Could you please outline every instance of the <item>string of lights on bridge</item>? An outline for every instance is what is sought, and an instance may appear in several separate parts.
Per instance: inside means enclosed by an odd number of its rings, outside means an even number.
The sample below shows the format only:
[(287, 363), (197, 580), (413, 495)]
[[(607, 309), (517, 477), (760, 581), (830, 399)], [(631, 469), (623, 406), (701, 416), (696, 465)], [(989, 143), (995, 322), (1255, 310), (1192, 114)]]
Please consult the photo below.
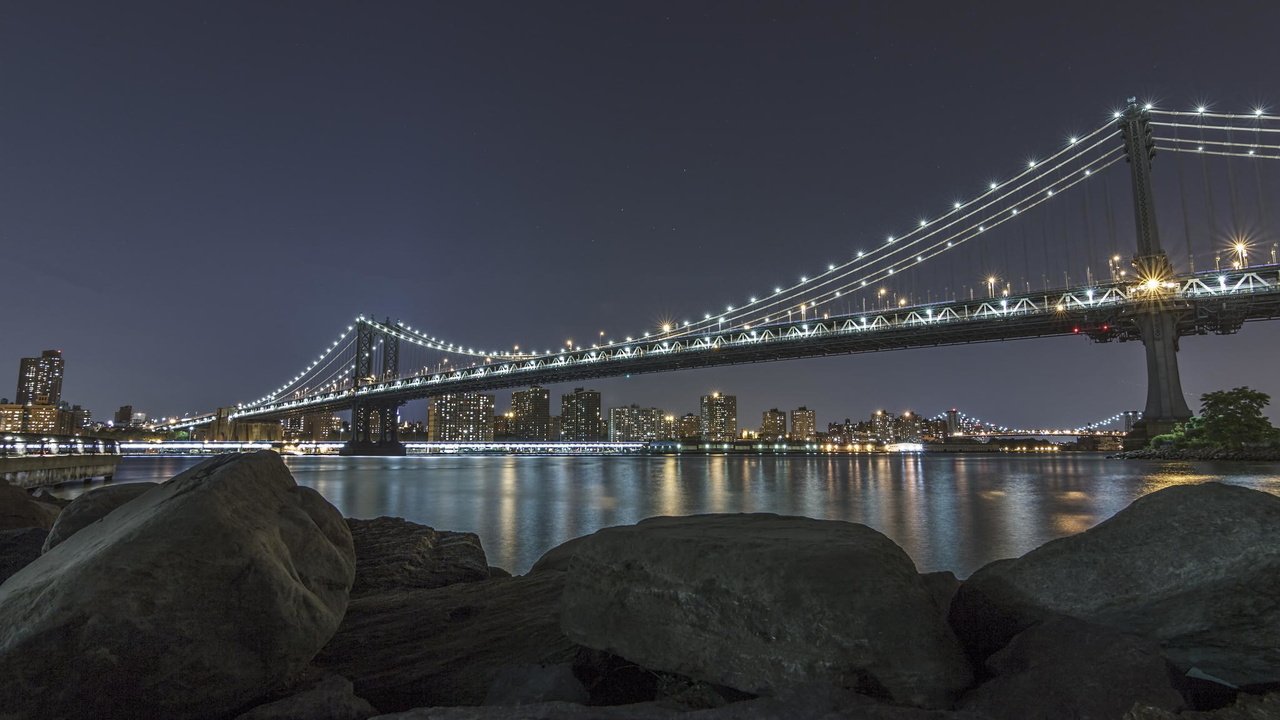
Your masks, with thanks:
[[(726, 305), (724, 312), (702, 312), (702, 319), (667, 323), (656, 329), (625, 336), (624, 342), (603, 338), (591, 348), (644, 343), (654, 339), (673, 340), (715, 331), (742, 329), (790, 319), (796, 308), (803, 320), (811, 310), (817, 319), (819, 307), (893, 276), (897, 272), (946, 253), (1095, 176), (1124, 158), (1120, 145), (1112, 143), (1120, 132), (1109, 122), (1084, 135), (1068, 137), (1062, 147), (1042, 160), (1031, 159), (1006, 181), (990, 181), (984, 191), (966, 200), (957, 200), (931, 220), (924, 216), (905, 232), (892, 234), (868, 250), (857, 250), (849, 261), (828, 264), (826, 270), (766, 293), (748, 297), (744, 305)], [(1194, 128), (1201, 132), (1226, 132), (1226, 139), (1160, 138), (1160, 148), (1176, 152), (1280, 160), (1280, 155), (1266, 152), (1280, 149), (1280, 145), (1241, 142), (1232, 133), (1280, 133), (1280, 127), (1262, 126), (1280, 119), (1259, 106), (1244, 114), (1212, 112), (1206, 103), (1187, 111), (1167, 110), (1148, 102), (1145, 106), (1155, 127)], [(324, 372), (355, 343), (348, 339), (359, 324), (370, 321), (361, 315), (306, 368), (275, 390), (239, 408), (255, 408), (304, 389), (335, 388), (351, 380), (355, 366), (344, 363), (317, 384), (313, 375)], [(569, 340), (561, 350), (520, 351), (518, 344), (511, 350), (482, 350), (438, 338), (406, 324), (395, 323), (390, 331), (394, 336), (421, 347), (482, 362), (534, 359), (583, 349)], [(1253, 122), (1252, 129), (1229, 124), (1241, 121)], [(1183, 118), (1195, 118), (1195, 123), (1179, 122)]]

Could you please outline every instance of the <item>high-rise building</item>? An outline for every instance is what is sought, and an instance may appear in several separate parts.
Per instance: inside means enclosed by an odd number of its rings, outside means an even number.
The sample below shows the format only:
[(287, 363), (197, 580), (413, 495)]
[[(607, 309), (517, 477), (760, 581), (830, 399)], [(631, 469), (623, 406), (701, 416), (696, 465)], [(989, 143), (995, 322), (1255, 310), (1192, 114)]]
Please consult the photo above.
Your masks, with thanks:
[(659, 408), (643, 408), (635, 404), (625, 407), (612, 408), (609, 412), (609, 440), (615, 442), (645, 442), (669, 438), (666, 416)]
[(21, 358), (18, 381), (16, 403), (22, 405), (48, 405), (57, 406), (61, 400), (61, 393), (64, 369), (64, 363), (61, 350), (44, 350), (40, 357)]
[(925, 431), (924, 417), (910, 411), (906, 411), (897, 418), (894, 424), (894, 437), (896, 442), (923, 442)]
[(959, 411), (953, 408), (946, 412), (946, 432), (947, 436), (952, 436), (957, 435), (960, 431), (960, 426)]
[(802, 405), (801, 407), (791, 411), (791, 439), (797, 441), (811, 441), (817, 437), (816, 424), (816, 412)]
[(512, 439), (513, 435), (512, 427), (513, 423), (514, 413), (510, 411), (500, 414), (496, 414), (493, 419), (494, 427), (494, 440), (507, 440)]
[(113, 424), (117, 427), (127, 427), (131, 423), (133, 415), (133, 406), (129, 405), (124, 405), (119, 408), (114, 415), (113, 420)]
[(512, 411), (513, 415), (510, 429), (513, 439), (531, 441), (546, 441), (551, 439), (551, 422), (549, 396), (549, 391), (539, 386), (533, 386), (527, 390), (513, 392), (512, 400)]
[(428, 410), (428, 439), (432, 441), (465, 442), (491, 442), (494, 438), (494, 418), (495, 396), (476, 393), (445, 394), (430, 399)]
[(575, 388), (572, 393), (563, 395), (561, 399), (561, 428), (560, 439), (567, 441), (601, 441), (601, 395), (598, 391)]
[(717, 392), (710, 395), (701, 397), (701, 406), (700, 429), (702, 440), (706, 442), (731, 442), (737, 438), (737, 413), (736, 396), (726, 395)]
[(878, 442), (890, 443), (896, 441), (895, 424), (896, 417), (893, 413), (882, 410), (877, 410), (871, 417), (872, 434)]
[(774, 408), (762, 413), (762, 421), (758, 435), (759, 439), (776, 441), (786, 439), (787, 420), (785, 411)]
[(676, 431), (676, 439), (691, 439), (700, 438), (701, 434), (701, 418), (698, 414), (688, 413), (679, 418), (675, 423)]

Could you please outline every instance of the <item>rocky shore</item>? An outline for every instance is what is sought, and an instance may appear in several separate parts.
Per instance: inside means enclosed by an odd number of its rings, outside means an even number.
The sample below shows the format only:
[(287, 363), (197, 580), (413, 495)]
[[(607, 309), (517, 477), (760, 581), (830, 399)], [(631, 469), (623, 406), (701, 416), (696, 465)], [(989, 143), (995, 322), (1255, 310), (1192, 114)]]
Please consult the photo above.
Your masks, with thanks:
[(271, 720), (487, 720), (843, 718), (877, 720), (1259, 720), (1280, 718), (1280, 497), (1219, 483), (1171, 487), (1145, 496), (1096, 528), (986, 566), (962, 582), (949, 573), (921, 574), (899, 546), (871, 528), (849, 523), (763, 514), (663, 517), (603, 530), (552, 549), (523, 577), (489, 566), (479, 537), (390, 518), (348, 519), (311, 489), (298, 486), (278, 455), (261, 453), (213, 458), (162, 484), (103, 486), (66, 505), (0, 486), (0, 720), (52, 718), (139, 718)]
[(1180, 460), (1229, 461), (1248, 461), (1271, 462), (1280, 461), (1280, 449), (1268, 448), (1240, 449), (1204, 448), (1144, 448), (1121, 452), (1108, 456), (1113, 458), (1128, 459)]

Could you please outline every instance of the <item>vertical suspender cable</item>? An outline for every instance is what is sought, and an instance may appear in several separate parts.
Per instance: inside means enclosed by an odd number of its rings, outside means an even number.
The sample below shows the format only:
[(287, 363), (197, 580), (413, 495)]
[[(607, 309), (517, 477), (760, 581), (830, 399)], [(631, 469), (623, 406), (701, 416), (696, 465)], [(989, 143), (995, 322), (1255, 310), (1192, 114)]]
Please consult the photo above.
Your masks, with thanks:
[[(1266, 200), (1263, 187), (1261, 168), (1261, 162), (1255, 159), (1253, 162), (1254, 167), (1258, 208), (1259, 208), (1260, 239), (1266, 240), (1270, 235), (1271, 231), (1268, 220), (1268, 216), (1266, 208)], [(1255, 133), (1255, 144), (1261, 144), (1261, 120), (1260, 118), (1255, 121), (1258, 129)]]
[[(1188, 212), (1182, 159), (1175, 155), (1172, 159), (1176, 167), (1177, 176), (1180, 194), (1182, 218), (1189, 268), (1191, 272), (1195, 272), (1194, 254), (1193, 254)], [(1178, 129), (1174, 128), (1175, 144), (1178, 137)]]
[[(1231, 213), (1231, 233), (1233, 237), (1239, 235), (1242, 229), (1239, 212), (1239, 202), (1234, 170), (1235, 164), (1229, 160), (1227, 162), (1227, 176), (1229, 192), (1229, 197)], [(1227, 140), (1228, 144), (1233, 142), (1230, 126), (1226, 128)]]
[(1113, 204), (1109, 186), (1109, 178), (1104, 174), (1104, 193), (1109, 245), (1107, 254), (1108, 258), (1118, 250), (1116, 232), (1116, 225)]
[(1094, 241), (1091, 223), (1089, 197), (1092, 185), (1086, 183), (1082, 193), (1082, 206), (1083, 227), (1086, 238), (1087, 248), (1086, 283), (1092, 286), (1096, 256), (1094, 248)]
[[(1209, 227), (1208, 237), (1211, 255), (1218, 252), (1217, 231), (1216, 205), (1213, 194), (1207, 156), (1201, 154), (1201, 160), (1202, 172), (1207, 204)], [(1200, 139), (1203, 144), (1204, 136), (1203, 120), (1201, 120)]]

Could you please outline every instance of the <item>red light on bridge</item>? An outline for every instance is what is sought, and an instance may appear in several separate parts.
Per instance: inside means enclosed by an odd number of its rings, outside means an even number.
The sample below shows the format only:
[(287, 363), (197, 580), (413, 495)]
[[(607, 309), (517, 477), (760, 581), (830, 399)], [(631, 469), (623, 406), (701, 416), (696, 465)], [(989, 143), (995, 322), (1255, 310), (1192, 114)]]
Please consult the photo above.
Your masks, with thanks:
[(1073, 333), (1078, 334), (1079, 334), (1080, 330), (1079, 327), (1074, 327), (1073, 329)]

